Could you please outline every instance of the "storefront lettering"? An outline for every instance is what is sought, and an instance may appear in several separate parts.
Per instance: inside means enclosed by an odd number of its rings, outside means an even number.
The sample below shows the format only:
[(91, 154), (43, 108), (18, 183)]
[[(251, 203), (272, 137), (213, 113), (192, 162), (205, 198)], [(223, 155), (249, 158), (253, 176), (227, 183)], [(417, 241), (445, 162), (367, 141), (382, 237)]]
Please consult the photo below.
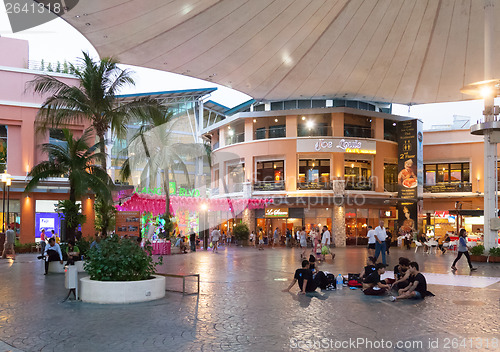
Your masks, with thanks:
[(331, 149), (333, 146), (333, 142), (331, 141), (325, 141), (324, 139), (320, 139), (319, 141), (315, 143), (315, 145), (314, 149), (317, 151), (319, 151), (323, 149)]
[[(200, 191), (197, 189), (192, 189), (180, 187), (177, 193), (175, 189), (170, 188), (170, 195), (175, 195), (187, 197), (200, 197), (201, 195)], [(144, 187), (142, 190), (138, 189), (136, 189), (135, 193), (141, 194), (160, 195), (164, 195), (163, 189), (161, 187), (157, 187), (153, 189), (151, 189), (148, 187)]]
[(361, 142), (357, 140), (351, 141), (346, 141), (345, 139), (341, 139), (336, 147), (341, 149), (345, 151), (348, 149), (361, 149), (362, 145), (362, 143)]
[(265, 217), (288, 217), (288, 209), (278, 208), (267, 208), (265, 211)]
[[(358, 140), (336, 139), (318, 139), (314, 144), (314, 151), (318, 152), (322, 151), (326, 151), (335, 152), (338, 150), (342, 152), (360, 154), (376, 154), (376, 149), (373, 141), (369, 141), (364, 143)], [(298, 140), (298, 143), (309, 143), (311, 142)], [(299, 146), (298, 149), (299, 150), (306, 147)]]

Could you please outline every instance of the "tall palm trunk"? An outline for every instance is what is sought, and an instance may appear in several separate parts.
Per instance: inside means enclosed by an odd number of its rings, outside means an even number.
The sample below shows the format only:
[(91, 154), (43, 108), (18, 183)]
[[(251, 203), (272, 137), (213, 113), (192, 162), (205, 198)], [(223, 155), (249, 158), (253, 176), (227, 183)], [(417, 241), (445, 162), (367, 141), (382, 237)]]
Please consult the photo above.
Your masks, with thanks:
[(96, 132), (97, 135), (99, 139), (99, 149), (103, 156), (102, 160), (101, 158), (102, 167), (107, 173), (107, 159), (105, 139), (105, 133), (103, 132)]

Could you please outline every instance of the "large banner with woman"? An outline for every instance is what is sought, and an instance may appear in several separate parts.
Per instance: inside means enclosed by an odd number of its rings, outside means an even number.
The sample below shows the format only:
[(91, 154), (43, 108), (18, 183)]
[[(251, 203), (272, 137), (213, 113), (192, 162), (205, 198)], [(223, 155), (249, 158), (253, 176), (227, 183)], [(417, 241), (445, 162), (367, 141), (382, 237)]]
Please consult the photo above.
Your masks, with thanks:
[(398, 198), (400, 199), (398, 203), (398, 231), (400, 235), (413, 234), (418, 231), (418, 224), (419, 214), (422, 210), (423, 168), (423, 156), (422, 121), (418, 120), (398, 121)]

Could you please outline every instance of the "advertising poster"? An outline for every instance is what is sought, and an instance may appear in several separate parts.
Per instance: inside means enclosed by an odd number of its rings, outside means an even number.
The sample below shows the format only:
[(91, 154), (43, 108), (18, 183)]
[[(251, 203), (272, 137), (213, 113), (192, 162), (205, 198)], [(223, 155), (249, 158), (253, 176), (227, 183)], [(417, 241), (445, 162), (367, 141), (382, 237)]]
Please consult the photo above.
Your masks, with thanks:
[(54, 230), (55, 234), (60, 235), (61, 233), (60, 228), (61, 224), (61, 220), (58, 213), (36, 213), (35, 218), (35, 238), (40, 238), (41, 229), (45, 229), (46, 235), (50, 238), (51, 231)]
[(422, 122), (418, 120), (398, 121), (398, 198), (400, 198), (398, 205), (398, 224), (400, 233), (406, 233), (410, 231), (413, 233), (417, 231), (419, 227), (418, 223), (420, 207), (418, 207), (418, 202), (422, 198), (423, 182), (423, 145)]
[(140, 236), (140, 213), (137, 211), (118, 211), (116, 214), (116, 234), (119, 236), (123, 236), (128, 235), (129, 237), (134, 236)]

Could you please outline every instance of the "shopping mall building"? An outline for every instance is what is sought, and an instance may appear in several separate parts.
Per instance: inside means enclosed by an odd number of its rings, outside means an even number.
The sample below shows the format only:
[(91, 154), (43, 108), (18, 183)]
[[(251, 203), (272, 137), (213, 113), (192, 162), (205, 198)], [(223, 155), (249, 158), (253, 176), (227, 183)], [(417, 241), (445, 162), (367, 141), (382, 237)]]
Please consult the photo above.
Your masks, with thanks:
[[(405, 202), (404, 195), (398, 192), (398, 176), (402, 168), (398, 164), (402, 147), (397, 125), (412, 122), (410, 118), (390, 114), (390, 107), (381, 104), (331, 99), (274, 102), (267, 104), (255, 104), (247, 111), (233, 115), (205, 129), (204, 134), (211, 142), (214, 156), (212, 193), (221, 198), (273, 198), (274, 205), (265, 209), (247, 210), (236, 216), (249, 224), (252, 231), (261, 228), (269, 232), (277, 228), (283, 233), (288, 229), (295, 231), (299, 228), (326, 225), (333, 231), (337, 245), (353, 245), (360, 242), (358, 238), (366, 236), (368, 226), (376, 226), (381, 218), (392, 233), (397, 233), (401, 225), (401, 219), (398, 226), (398, 203)], [(423, 161), (419, 168), (423, 169), (418, 188), (423, 185), (417, 199), (418, 219), (414, 219), (414, 228), (421, 232), (429, 226), (439, 235), (456, 230), (458, 224), (473, 232), (482, 232), (483, 186), (483, 139), (470, 134), (469, 124), (461, 123), (423, 132)], [(233, 225), (233, 219), (218, 219), (224, 229)]]
[[(204, 135), (211, 140), (214, 158), (212, 193), (218, 197), (241, 198), (255, 197), (272, 198), (275, 205), (266, 209), (247, 211), (237, 215), (250, 225), (251, 231), (260, 228), (270, 231), (278, 227), (283, 234), (287, 228), (294, 231), (303, 226), (307, 228), (326, 225), (333, 230), (338, 245), (355, 244), (357, 237), (366, 235), (368, 225), (376, 226), (382, 217), (390, 229), (396, 228), (397, 213), (396, 209), (398, 164), (397, 124), (410, 118), (390, 114), (390, 106), (365, 102), (321, 99), (317, 100), (301, 100), (273, 102), (269, 104), (254, 104), (250, 110), (233, 115), (211, 126), (204, 131)], [(223, 228), (233, 225), (231, 219), (227, 222), (222, 219)]]

